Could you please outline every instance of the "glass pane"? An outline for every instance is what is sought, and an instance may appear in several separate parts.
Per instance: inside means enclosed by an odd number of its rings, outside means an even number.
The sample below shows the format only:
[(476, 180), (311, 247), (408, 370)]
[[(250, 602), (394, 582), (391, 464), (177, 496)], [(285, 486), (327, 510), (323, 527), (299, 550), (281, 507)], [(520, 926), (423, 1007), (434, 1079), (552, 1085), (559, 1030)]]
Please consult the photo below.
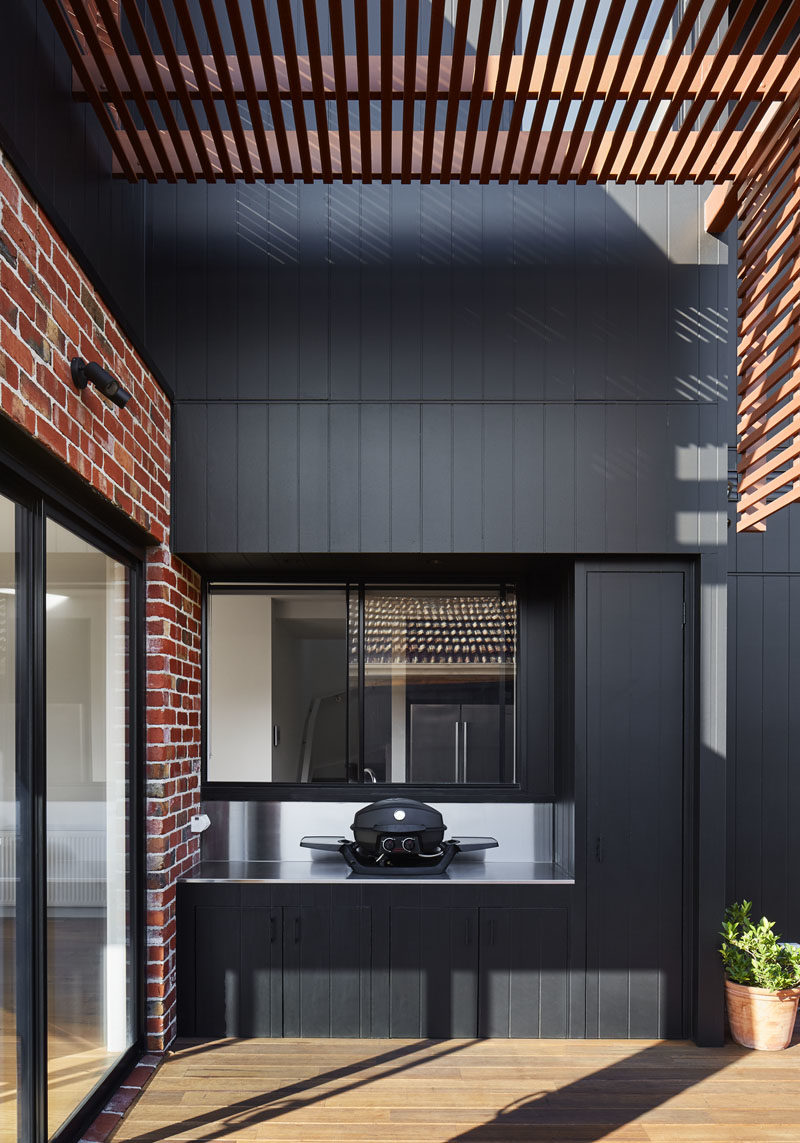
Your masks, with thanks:
[(509, 783), (515, 781), (515, 698), (517, 607), (514, 589), (462, 589), (440, 588), (399, 589), (367, 588), (364, 597), (364, 741), (364, 780), (397, 783)]
[(248, 782), (336, 782), (347, 781), (346, 716), (347, 711), (346, 598), (345, 591), (311, 589), (307, 590), (213, 594), (210, 603), (209, 668), (209, 742), (208, 775), (209, 781)]
[(15, 622), (16, 563), (15, 554), (15, 505), (0, 496), (0, 1139), (15, 1139), (17, 1135), (17, 1098), (18, 1046), (16, 1022), (16, 853), (18, 841), (18, 805), (16, 789)]
[(51, 1136), (132, 1042), (129, 837), (128, 684), (128, 574), (124, 567), (52, 521), (47, 523), (46, 636), (46, 820), (48, 1019), (48, 1129)]

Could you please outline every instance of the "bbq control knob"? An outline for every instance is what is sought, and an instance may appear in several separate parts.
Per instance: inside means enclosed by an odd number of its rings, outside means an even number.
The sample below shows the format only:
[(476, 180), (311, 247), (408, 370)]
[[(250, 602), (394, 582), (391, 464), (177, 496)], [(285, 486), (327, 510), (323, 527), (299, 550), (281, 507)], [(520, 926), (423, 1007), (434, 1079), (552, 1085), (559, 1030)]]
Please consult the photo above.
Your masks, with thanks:
[(408, 837), (403, 840), (402, 844), (403, 850), (409, 853), (414, 853), (417, 847), (416, 844), (416, 839), (412, 837)]
[(396, 847), (396, 842), (394, 838), (388, 837), (383, 840), (382, 845), (383, 850), (388, 853), (393, 852)]

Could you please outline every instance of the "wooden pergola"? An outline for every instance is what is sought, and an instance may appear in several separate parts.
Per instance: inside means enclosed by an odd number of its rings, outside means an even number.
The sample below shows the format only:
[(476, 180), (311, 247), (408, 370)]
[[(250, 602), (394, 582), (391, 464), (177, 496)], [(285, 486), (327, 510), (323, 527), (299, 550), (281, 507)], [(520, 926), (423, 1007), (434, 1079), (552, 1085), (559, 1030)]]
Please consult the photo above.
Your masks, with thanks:
[(800, 0), (609, 0), (581, 3), (574, 0), (323, 0), (44, 0), (74, 66), (74, 97), (90, 101), (112, 147), (114, 173), (130, 180), (440, 182), (688, 182), (717, 184), (707, 204), (707, 228), (717, 233), (739, 217), (740, 530), (761, 530), (768, 515), (800, 497), (800, 326), (792, 317), (800, 286), (796, 213), (800, 200)]

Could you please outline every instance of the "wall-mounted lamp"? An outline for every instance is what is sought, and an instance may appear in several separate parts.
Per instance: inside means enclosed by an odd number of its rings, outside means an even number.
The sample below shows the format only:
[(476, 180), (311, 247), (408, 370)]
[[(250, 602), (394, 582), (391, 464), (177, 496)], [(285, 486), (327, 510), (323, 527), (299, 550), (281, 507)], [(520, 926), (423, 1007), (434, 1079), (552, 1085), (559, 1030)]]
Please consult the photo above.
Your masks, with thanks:
[(123, 409), (131, 398), (131, 393), (126, 390), (117, 379), (95, 362), (86, 363), (82, 358), (76, 357), (71, 360), (70, 365), (72, 379), (77, 389), (84, 389), (90, 381), (98, 388), (101, 393), (119, 407)]

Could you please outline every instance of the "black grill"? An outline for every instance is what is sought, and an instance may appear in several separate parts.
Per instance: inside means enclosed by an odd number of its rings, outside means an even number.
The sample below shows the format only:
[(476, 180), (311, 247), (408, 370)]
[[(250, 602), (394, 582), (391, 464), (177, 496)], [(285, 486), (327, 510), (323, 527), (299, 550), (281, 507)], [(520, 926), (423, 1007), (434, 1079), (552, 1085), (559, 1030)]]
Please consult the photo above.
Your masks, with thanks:
[(435, 875), (444, 872), (457, 853), (497, 847), (495, 838), (476, 838), (444, 839), (446, 827), (440, 812), (427, 804), (410, 798), (391, 797), (376, 801), (356, 811), (351, 827), (355, 840), (330, 837), (304, 837), (299, 844), (307, 848), (340, 853), (356, 874), (382, 876)]

